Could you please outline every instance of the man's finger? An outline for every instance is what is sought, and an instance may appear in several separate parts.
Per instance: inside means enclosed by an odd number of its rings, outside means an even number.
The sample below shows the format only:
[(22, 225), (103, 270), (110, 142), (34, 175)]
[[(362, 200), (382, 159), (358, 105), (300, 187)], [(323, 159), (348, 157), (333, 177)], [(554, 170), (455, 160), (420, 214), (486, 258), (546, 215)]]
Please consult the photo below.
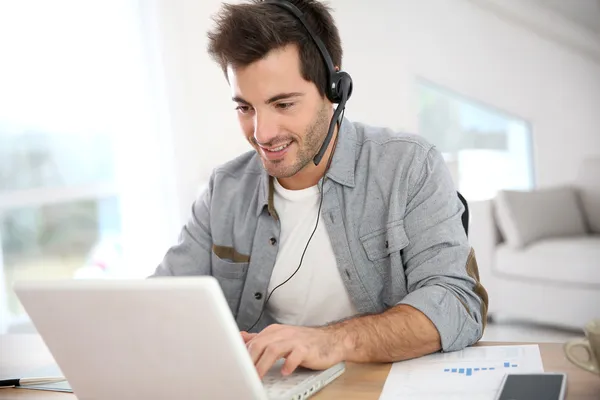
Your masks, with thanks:
[(306, 356), (306, 352), (301, 349), (297, 347), (287, 356), (284, 364), (281, 371), (284, 376), (289, 375), (295, 371), (302, 362)]
[(249, 333), (245, 331), (242, 331), (240, 332), (243, 339), (246, 344), (250, 341), (255, 337), (257, 336), (257, 333)]
[(269, 342), (264, 340), (263, 336), (259, 336), (254, 340), (249, 341), (251, 342), (247, 342), (247, 348), (251, 358), (254, 365), (256, 365), (259, 359), (262, 355), (265, 348)]
[(246, 342), (247, 348), (251, 356), (254, 365), (257, 365), (258, 361), (262, 355), (265, 348), (271, 344), (279, 341), (284, 339), (285, 335), (281, 333), (282, 331), (276, 327), (269, 327), (259, 333), (255, 334), (249, 342)]
[(257, 362), (254, 363), (261, 380), (264, 376), (275, 363), (276, 361), (292, 352), (293, 348), (293, 342), (289, 341), (278, 341), (280, 342), (269, 343), (265, 348)]

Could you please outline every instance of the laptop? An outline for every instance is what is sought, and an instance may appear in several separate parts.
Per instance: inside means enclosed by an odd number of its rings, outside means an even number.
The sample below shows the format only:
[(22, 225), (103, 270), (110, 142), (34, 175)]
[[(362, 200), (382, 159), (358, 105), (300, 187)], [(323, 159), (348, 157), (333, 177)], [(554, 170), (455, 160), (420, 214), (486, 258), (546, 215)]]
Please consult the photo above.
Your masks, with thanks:
[(139, 280), (57, 280), (16, 282), (13, 287), (21, 302), (77, 397), (88, 400), (143, 399), (226, 399), (295, 400), (309, 398), (346, 371), (344, 362), (322, 371), (317, 371), (301, 368), (285, 378), (281, 373), (283, 360), (279, 360), (261, 382), (218, 282), (211, 276), (198, 277), (170, 277)]

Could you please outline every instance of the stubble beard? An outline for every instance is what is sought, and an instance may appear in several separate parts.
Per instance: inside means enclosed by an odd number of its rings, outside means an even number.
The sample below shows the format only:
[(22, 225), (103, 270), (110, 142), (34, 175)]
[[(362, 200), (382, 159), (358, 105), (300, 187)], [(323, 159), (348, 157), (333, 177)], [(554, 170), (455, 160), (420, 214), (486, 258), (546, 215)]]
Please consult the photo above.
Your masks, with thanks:
[[(330, 121), (328, 117), (326, 104), (324, 103), (317, 115), (314, 122), (306, 129), (302, 147), (298, 148), (296, 158), (293, 163), (289, 164), (285, 158), (281, 160), (271, 161), (263, 159), (263, 165), (269, 175), (278, 178), (289, 178), (295, 175), (308, 165), (313, 159), (319, 150), (328, 131)], [(299, 143), (295, 142), (297, 148)]]

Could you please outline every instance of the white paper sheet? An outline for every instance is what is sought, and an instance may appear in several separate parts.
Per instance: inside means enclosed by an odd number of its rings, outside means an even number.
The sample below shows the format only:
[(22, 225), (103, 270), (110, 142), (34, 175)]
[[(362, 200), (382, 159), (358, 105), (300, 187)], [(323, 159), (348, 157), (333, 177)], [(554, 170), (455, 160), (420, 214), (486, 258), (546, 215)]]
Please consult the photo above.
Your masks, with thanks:
[(52, 383), (48, 384), (28, 385), (20, 386), (16, 388), (22, 389), (39, 390), (51, 391), (68, 392), (72, 392), (72, 389), (67, 381)]
[(448, 353), (438, 353), (411, 360), (394, 363), (387, 378), (379, 400), (409, 400), (413, 399), (426, 400), (451, 400), (456, 399), (493, 400), (499, 390), (502, 379), (506, 373), (543, 372), (543, 366), (538, 345), (518, 345), (514, 346), (492, 346), (470, 347), (460, 351)]
[[(24, 385), (17, 388), (23, 389), (27, 389), (44, 390), (51, 391), (72, 392), (72, 389), (67, 381), (52, 383), (46, 384)], [(51, 364), (31, 371), (22, 378), (34, 377), (57, 376), (64, 376), (57, 364)]]

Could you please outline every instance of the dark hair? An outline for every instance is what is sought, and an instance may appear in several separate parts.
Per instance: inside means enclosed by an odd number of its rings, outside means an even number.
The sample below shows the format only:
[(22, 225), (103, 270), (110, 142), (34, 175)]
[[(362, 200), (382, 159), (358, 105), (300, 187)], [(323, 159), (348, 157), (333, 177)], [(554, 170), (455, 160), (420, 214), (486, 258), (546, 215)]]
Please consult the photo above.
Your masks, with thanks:
[[(248, 4), (224, 4), (220, 12), (213, 17), (216, 27), (208, 33), (208, 51), (211, 56), (220, 66), (225, 74), (228, 66), (239, 67), (246, 66), (265, 57), (270, 51), (295, 43), (299, 52), (301, 73), (304, 79), (314, 83), (323, 97), (327, 81), (327, 73), (324, 61), (317, 47), (307, 31), (298, 19), (288, 11), (276, 5), (264, 3), (260, 0), (252, 0)], [(334, 65), (341, 69), (342, 53), (341, 40), (329, 7), (317, 0), (288, 0), (302, 12), (307, 23), (323, 42), (331, 57)]]

